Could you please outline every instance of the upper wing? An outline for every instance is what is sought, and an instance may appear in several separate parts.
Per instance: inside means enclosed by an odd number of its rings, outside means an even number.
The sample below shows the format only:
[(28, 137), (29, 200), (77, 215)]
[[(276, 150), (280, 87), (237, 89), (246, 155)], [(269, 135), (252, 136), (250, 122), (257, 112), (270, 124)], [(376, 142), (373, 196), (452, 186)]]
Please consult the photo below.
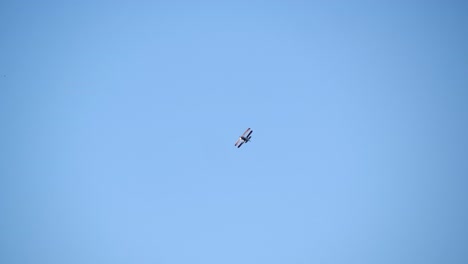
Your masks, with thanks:
[(250, 128), (248, 128), (242, 135), (244, 138), (245, 136), (248, 132), (249, 132)]
[(249, 138), (253, 131), (254, 130), (250, 130), (249, 134), (248, 132), (247, 138)]
[(241, 138), (237, 138), (239, 139), (236, 141), (235, 145), (236, 147), (239, 143), (240, 142), (242, 141)]

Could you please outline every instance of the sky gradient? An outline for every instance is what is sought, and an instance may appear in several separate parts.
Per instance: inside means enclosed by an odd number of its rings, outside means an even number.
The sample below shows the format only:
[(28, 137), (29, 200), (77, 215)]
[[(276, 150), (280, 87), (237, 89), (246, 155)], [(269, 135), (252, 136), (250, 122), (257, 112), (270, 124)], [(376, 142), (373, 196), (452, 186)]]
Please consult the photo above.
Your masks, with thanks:
[[(468, 263), (468, 4), (459, 1), (7, 1), (0, 4), (0, 263), (75, 263), (248, 264), (253, 263), (390, 264)], [(238, 149), (233, 146), (237, 138), (248, 126), (254, 130), (252, 141)]]

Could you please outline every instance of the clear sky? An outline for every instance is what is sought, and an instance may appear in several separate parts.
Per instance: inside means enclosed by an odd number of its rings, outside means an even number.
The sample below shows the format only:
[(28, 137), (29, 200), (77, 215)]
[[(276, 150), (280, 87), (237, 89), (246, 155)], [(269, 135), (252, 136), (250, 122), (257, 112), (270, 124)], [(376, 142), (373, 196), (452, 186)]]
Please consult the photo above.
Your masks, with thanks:
[[(113, 263), (209, 264), (356, 263), (388, 264), (468, 263), (468, 3), (464, 1), (298, 1), (15, 1), (3, 0), (0, 9), (0, 263), (92, 264)], [(233, 146), (237, 138), (248, 126), (254, 130), (252, 141), (238, 149)]]

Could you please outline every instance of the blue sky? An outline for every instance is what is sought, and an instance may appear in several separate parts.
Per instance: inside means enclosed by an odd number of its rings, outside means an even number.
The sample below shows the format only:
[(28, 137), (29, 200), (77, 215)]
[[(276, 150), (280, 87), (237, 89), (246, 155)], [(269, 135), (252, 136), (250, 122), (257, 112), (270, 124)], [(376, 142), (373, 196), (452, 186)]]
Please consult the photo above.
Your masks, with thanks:
[[(0, 246), (0, 263), (154, 263), (171, 264), (194, 263), (257, 263), (468, 263), (468, 152), (468, 4), (459, 1), (4, 1), (0, 3)], [(237, 138), (248, 126), (254, 130), (252, 142), (237, 150), (234, 145)]]

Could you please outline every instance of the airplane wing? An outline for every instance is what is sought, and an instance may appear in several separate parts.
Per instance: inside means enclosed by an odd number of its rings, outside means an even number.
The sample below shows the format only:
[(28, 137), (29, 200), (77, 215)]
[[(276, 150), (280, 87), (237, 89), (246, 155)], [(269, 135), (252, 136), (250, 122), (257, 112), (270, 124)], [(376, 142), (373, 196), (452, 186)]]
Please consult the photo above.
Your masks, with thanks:
[(248, 134), (246, 138), (249, 138), (253, 131), (254, 130), (250, 130), (250, 132)]
[(248, 128), (242, 135), (244, 138), (245, 136), (248, 132), (249, 132), (250, 128)]
[(238, 138), (235, 145), (234, 143), (234, 146), (239, 147), (239, 143), (240, 145), (244, 144), (244, 140), (243, 139), (239, 137), (239, 140)]
[(239, 148), (244, 144), (244, 141), (240, 141), (242, 142), (236, 147)]

